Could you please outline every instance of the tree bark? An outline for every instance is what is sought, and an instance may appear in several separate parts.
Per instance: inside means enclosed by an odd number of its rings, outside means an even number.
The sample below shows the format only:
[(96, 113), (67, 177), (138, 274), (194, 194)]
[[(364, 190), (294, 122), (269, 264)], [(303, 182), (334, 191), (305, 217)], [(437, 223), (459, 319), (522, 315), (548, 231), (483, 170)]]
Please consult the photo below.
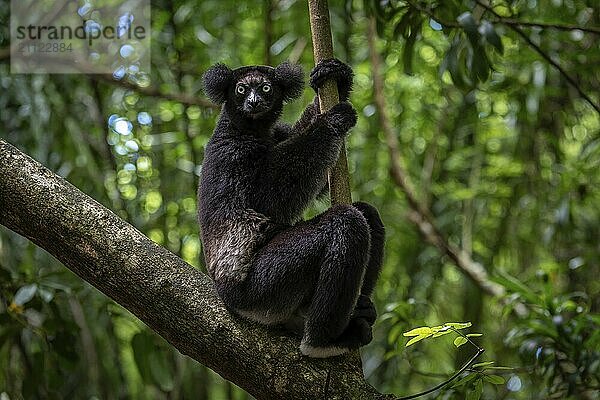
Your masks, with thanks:
[(209, 278), (170, 252), (154, 243), (140, 232), (60, 177), (4, 141), (0, 139), (0, 223), (32, 241), (52, 254), (73, 272), (130, 311), (184, 354), (200, 362), (260, 399), (390, 399), (394, 396), (380, 394), (365, 381), (356, 354), (322, 360), (303, 357), (298, 350), (299, 339), (288, 336), (285, 332), (267, 328), (238, 319), (227, 312), (217, 295)]
[[(323, 60), (329, 59), (333, 58), (333, 49), (332, 38), (329, 19), (329, 12), (327, 4), (327, 0), (308, 0), (315, 64)], [(340, 154), (335, 166), (329, 171), (329, 184), (331, 204), (348, 204), (352, 203), (346, 152), (344, 144), (340, 150)], [(321, 112), (327, 111), (339, 102), (339, 96), (337, 91), (337, 87), (334, 81), (328, 80), (318, 92)]]

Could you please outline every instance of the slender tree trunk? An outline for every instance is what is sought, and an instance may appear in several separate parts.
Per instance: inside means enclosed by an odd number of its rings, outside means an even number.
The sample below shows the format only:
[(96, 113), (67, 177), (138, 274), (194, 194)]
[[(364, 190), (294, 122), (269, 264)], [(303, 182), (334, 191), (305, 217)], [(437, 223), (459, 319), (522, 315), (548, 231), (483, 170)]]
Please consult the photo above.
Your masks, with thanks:
[[(315, 64), (323, 60), (333, 58), (333, 48), (330, 24), (329, 19), (329, 12), (326, 0), (308, 0)], [(336, 164), (329, 174), (329, 183), (330, 195), (332, 204), (349, 204), (352, 202), (349, 176), (345, 146), (342, 146), (339, 157)], [(339, 102), (339, 97), (335, 81), (326, 81), (323, 87), (319, 91), (319, 97), (321, 112), (327, 111)]]

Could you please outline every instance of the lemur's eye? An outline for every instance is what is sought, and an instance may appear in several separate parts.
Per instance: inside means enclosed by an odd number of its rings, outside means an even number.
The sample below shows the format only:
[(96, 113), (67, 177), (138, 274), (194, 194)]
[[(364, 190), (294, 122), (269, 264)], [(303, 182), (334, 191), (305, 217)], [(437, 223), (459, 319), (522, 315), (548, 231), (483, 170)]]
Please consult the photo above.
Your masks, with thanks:
[(238, 85), (236, 89), (236, 92), (239, 94), (244, 94), (245, 92), (245, 88), (243, 87), (244, 86)]
[(267, 93), (268, 92), (271, 90), (271, 86), (268, 84), (264, 84), (262, 87), (263, 92)]

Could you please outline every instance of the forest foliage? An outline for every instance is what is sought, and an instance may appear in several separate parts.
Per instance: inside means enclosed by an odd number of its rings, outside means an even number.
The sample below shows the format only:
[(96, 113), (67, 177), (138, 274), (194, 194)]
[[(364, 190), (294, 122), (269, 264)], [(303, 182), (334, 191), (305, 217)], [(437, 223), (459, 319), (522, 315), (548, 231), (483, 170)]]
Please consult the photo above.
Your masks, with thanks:
[[(461, 330), (486, 352), (438, 396), (444, 399), (591, 399), (600, 397), (600, 68), (600, 10), (595, 0), (385, 0), (330, 1), (335, 55), (355, 68), (355, 85), (351, 99), (360, 117), (347, 142), (353, 199), (370, 202), (380, 210), (387, 229), (386, 260), (375, 298), (379, 314), (372, 343), (361, 351), (365, 376), (380, 391), (403, 395), (419, 392), (446, 379), (461, 367), (474, 351), (454, 335), (438, 334), (445, 321), (468, 321), (473, 325)], [(205, 147), (218, 114), (201, 93), (201, 74), (216, 61), (230, 65), (277, 64), (287, 59), (301, 63), (308, 72), (313, 65), (307, 4), (301, 0), (226, 1), (152, 0), (152, 70), (128, 74), (119, 80), (100, 75), (11, 75), (8, 55), (10, 2), (0, 1), (0, 135), (133, 224), (148, 237), (202, 270), (201, 250), (196, 219), (196, 190)], [(0, 236), (0, 398), (154, 398), (247, 399), (248, 394), (177, 351), (131, 315), (25, 239), (1, 227)], [(314, 95), (307, 89), (302, 99), (287, 106), (284, 119), (292, 121)], [(428, 326), (411, 337), (428, 336), (408, 347), (405, 332)], [(314, 215), (329, 206), (321, 200), (306, 215)], [(468, 268), (484, 271), (483, 280), (472, 279)], [(379, 94), (373, 82), (378, 73), (383, 83)]]

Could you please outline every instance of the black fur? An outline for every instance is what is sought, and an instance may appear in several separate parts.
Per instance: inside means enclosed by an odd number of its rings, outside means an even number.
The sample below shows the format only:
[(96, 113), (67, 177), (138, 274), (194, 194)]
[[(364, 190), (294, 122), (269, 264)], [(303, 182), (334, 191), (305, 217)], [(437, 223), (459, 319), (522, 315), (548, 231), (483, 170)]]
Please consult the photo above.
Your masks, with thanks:
[[(278, 122), (284, 103), (299, 97), (303, 88), (303, 75), (300, 66), (285, 63), (275, 68), (260, 66), (244, 67), (232, 70), (221, 64), (214, 65), (204, 76), (205, 91), (213, 101), (224, 104), (215, 131), (206, 148), (199, 191), (199, 219), (207, 268), (225, 305), (235, 313), (265, 324), (289, 324), (300, 321), (303, 328), (302, 353), (319, 358), (336, 355), (369, 342), (376, 313), (370, 298), (381, 268), (383, 254), (384, 228), (376, 209), (365, 203), (335, 206), (308, 221), (301, 221), (301, 215), (325, 185), (328, 169), (334, 165), (345, 137), (356, 122), (356, 112), (349, 103), (341, 102), (324, 114), (318, 114), (318, 100), (312, 102), (293, 126)], [(347, 99), (352, 83), (352, 69), (336, 60), (329, 60), (318, 65), (312, 73), (311, 83), (316, 89), (329, 77), (337, 81), (341, 99)]]

